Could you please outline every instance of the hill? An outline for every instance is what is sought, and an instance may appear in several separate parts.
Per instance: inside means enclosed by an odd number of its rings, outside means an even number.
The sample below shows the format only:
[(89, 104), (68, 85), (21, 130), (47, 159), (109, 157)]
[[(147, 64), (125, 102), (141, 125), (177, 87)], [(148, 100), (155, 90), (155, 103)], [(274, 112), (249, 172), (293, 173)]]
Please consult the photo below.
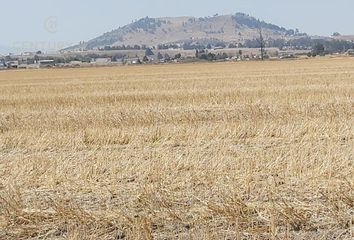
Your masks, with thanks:
[(297, 31), (261, 21), (251, 16), (241, 13), (237, 13), (233, 15), (226, 15), (200, 18), (190, 17), (176, 17), (154, 18), (146, 17), (127, 25), (106, 33), (98, 37), (91, 40), (69, 48), (66, 50), (79, 50), (77, 49), (87, 50), (108, 47), (143, 45), (148, 46), (156, 46), (160, 44), (179, 44), (192, 43), (215, 44), (219, 43), (228, 44), (243, 44), (247, 41), (253, 40), (259, 37), (259, 27), (262, 27), (263, 35), (268, 39), (283, 39), (287, 40), (292, 39), (301, 34)]
[(337, 40), (341, 40), (354, 42), (354, 35), (340, 35), (338, 36), (332, 36), (333, 39)]

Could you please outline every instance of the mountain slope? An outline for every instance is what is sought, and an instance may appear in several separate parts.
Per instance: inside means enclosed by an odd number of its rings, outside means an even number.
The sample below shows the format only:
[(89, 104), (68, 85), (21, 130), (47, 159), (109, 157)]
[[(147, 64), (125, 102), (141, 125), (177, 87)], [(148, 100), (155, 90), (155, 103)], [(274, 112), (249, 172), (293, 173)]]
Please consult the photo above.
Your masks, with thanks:
[(119, 28), (89, 41), (70, 48), (70, 50), (77, 49), (95, 49), (107, 46), (111, 47), (116, 46), (128, 45), (132, 46), (137, 45), (155, 46), (159, 44), (171, 44), (191, 42), (191, 41), (208, 43), (218, 41), (226, 43), (243, 43), (247, 40), (253, 40), (259, 37), (259, 27), (261, 27), (264, 36), (269, 39), (288, 39), (294, 37), (295, 31), (264, 22), (243, 13), (238, 13), (234, 15), (226, 15), (201, 18), (188, 17), (160, 18), (150, 18), (146, 17), (135, 22)]

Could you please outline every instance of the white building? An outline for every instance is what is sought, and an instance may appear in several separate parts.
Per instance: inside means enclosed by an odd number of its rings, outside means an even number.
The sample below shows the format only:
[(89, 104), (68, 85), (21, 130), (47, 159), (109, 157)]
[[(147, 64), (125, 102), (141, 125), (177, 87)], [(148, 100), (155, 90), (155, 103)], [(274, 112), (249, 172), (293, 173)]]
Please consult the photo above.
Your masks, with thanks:
[(70, 61), (70, 65), (73, 66), (81, 66), (82, 65), (82, 61)]
[(349, 49), (347, 52), (348, 55), (353, 56), (354, 56), (354, 49)]
[(92, 59), (91, 63), (96, 64), (108, 64), (112, 62), (111, 58), (94, 58), (96, 59)]
[(19, 61), (15, 60), (17, 61), (10, 61), (6, 63), (7, 67), (10, 68), (18, 68), (19, 64)]

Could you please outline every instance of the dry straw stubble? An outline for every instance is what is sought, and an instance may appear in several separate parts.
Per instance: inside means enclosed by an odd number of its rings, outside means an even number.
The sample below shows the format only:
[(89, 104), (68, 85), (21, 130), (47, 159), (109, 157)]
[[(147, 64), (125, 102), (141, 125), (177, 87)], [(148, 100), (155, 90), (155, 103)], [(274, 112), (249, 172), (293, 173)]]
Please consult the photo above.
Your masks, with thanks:
[(274, 62), (193, 64), (80, 69), (8, 71), (0, 73), (0, 239), (333, 239), (349, 239), (353, 237), (354, 180), (353, 153), (354, 62), (351, 58)]

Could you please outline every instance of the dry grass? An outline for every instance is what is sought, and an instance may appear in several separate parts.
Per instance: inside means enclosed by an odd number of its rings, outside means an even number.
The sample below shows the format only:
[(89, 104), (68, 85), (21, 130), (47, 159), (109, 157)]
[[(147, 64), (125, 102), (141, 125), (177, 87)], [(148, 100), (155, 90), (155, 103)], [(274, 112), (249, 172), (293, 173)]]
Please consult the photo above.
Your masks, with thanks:
[(0, 72), (0, 239), (352, 239), (354, 235), (354, 167), (353, 157), (354, 89), (354, 60), (349, 58), (277, 62), (203, 64), (56, 70), (35, 70)]

